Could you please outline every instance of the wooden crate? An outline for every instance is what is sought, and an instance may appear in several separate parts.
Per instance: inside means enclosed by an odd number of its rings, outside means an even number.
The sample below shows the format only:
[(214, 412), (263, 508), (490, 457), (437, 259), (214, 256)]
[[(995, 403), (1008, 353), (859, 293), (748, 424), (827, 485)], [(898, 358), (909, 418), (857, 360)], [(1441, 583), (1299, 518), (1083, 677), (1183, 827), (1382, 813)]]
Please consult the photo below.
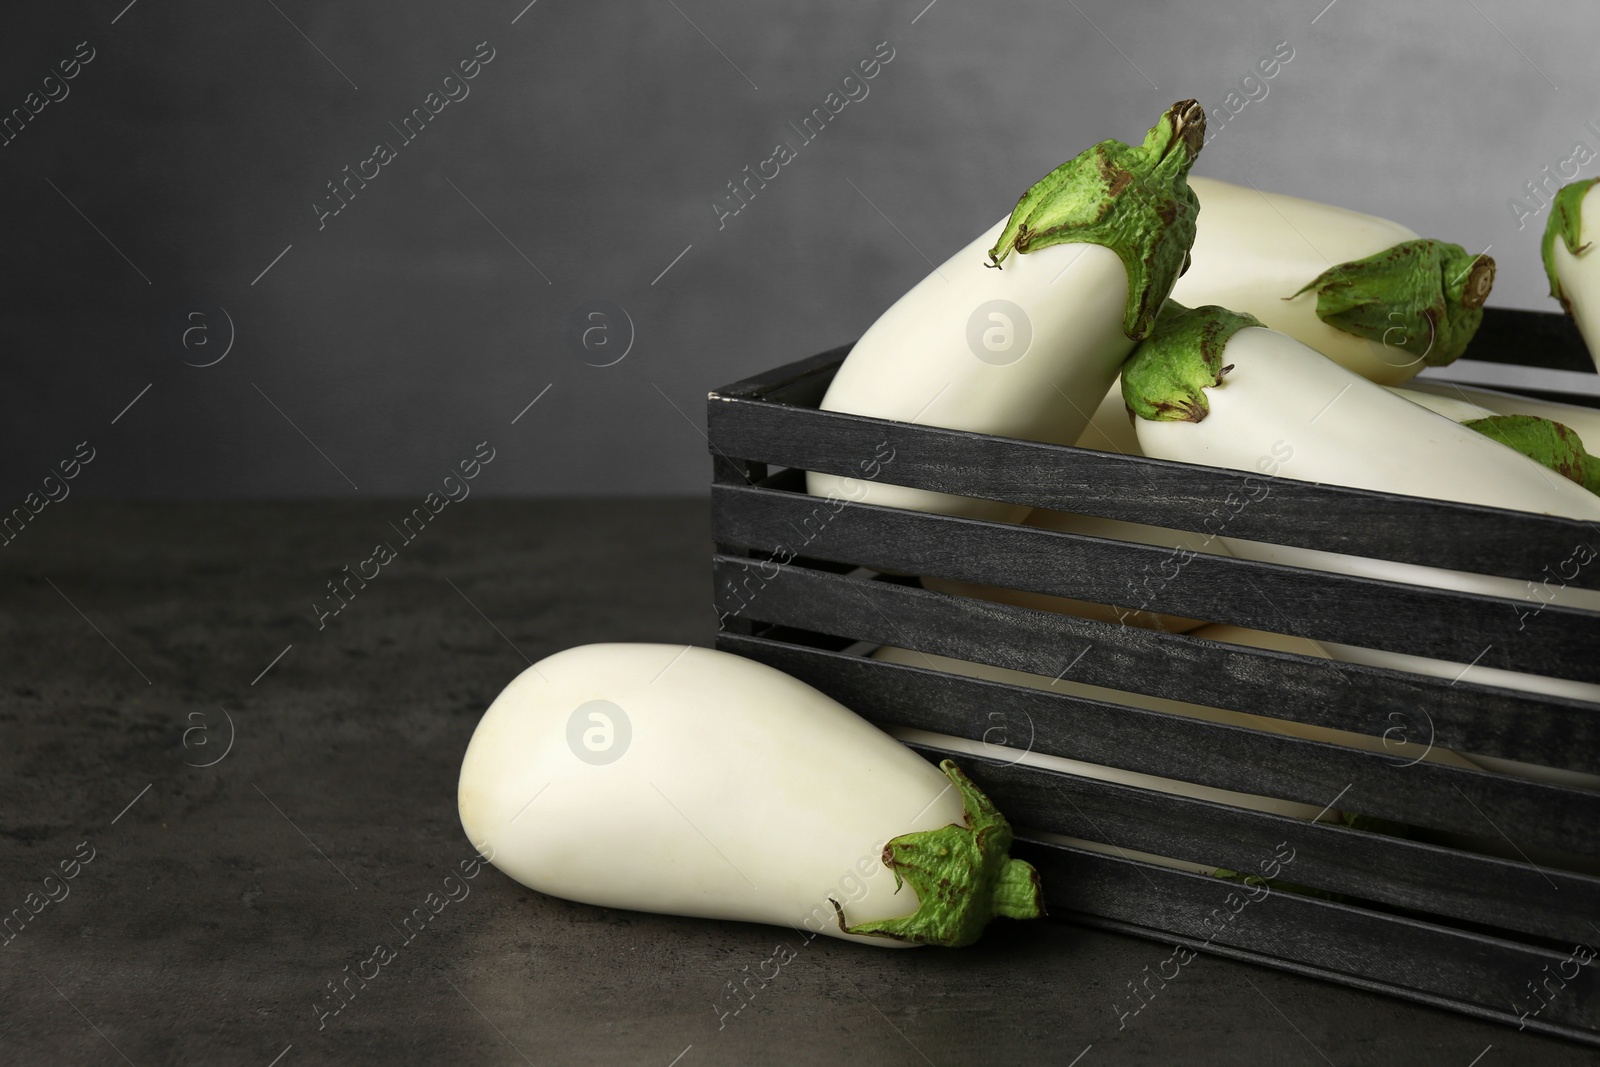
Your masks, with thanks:
[[(882, 643), (1054, 677), (1070, 664), (1073, 680), (1382, 737), (1397, 728), (1436, 747), (1600, 774), (1600, 705), (1133, 628), (924, 589), (903, 575), (932, 575), (1107, 603), (1127, 603), (1129, 579), (1171, 555), (1164, 547), (807, 496), (802, 471), (862, 477), (862, 462), (892, 449), (882, 482), (1195, 531), (1246, 484), (1242, 473), (821, 411), (817, 407), (848, 345), (713, 392), (708, 400), (719, 646), (787, 671), (875, 721), (995, 743), (995, 713), (1030, 723), (1001, 741), (1045, 754), (1396, 821), (1421, 828), (1415, 839), (1304, 820), (1031, 767), (1008, 758), (955, 757), (1021, 830), (1015, 852), (1040, 868), (1052, 915), (1390, 994), (1600, 1045), (1600, 966), (1587, 965), (1600, 938), (1600, 878), (1527, 853), (1600, 857), (1600, 793), (1456, 767), (867, 658), (862, 652)], [(1152, 611), (1462, 662), (1600, 683), (1600, 612), (1550, 606), (1530, 614), (1525, 603), (1223, 557), (1197, 556), (1145, 595)], [(1229, 514), (1226, 535), (1536, 581), (1600, 537), (1584, 522), (1274, 478), (1266, 495)], [(1578, 369), (1589, 365), (1574, 331), (1555, 315), (1491, 310), (1467, 358)], [(1045, 840), (1028, 829), (1282, 879), (1329, 895), (1260, 888)], [(1138, 974), (1106, 1006), (1125, 1020), (1166, 981), (1178, 955)], [(1600, 561), (1579, 570), (1570, 585), (1600, 588)], [(1491, 856), (1447, 834), (1509, 843)]]

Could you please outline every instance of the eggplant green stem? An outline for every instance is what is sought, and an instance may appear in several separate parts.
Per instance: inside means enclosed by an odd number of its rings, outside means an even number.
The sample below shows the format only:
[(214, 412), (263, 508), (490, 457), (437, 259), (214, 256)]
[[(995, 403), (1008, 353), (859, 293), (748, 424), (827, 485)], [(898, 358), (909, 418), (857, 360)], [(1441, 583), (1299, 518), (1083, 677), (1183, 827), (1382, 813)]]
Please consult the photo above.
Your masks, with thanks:
[(1497, 415), (1462, 423), (1467, 427), (1504, 444), (1591, 491), (1600, 494), (1600, 459), (1587, 453), (1578, 433), (1564, 424), (1543, 418), (1524, 415)]
[(1020, 254), (1063, 243), (1093, 243), (1107, 247), (1121, 258), (1129, 278), (1123, 329), (1130, 339), (1142, 339), (1152, 327), (1161, 306), (1188, 262), (1199, 205), (1185, 178), (1204, 141), (1205, 112), (1195, 100), (1176, 102), (1152, 127), (1139, 147), (1112, 140), (1102, 141), (1054, 169), (1023, 194), (989, 256), (993, 266), (1000, 267), (1013, 250)]
[(832, 900), (841, 929), (848, 934), (882, 936), (920, 944), (960, 947), (974, 943), (993, 916), (1021, 919), (1037, 918), (1044, 913), (1039, 877), (1032, 865), (1007, 855), (1014, 836), (1008, 822), (981, 790), (949, 759), (939, 765), (962, 798), (966, 825), (951, 824), (937, 829), (906, 834), (892, 839), (883, 850), (883, 862), (894, 874), (897, 891), (909, 880), (919, 900), (917, 911), (900, 918), (846, 925), (841, 904)]
[(1600, 178), (1593, 178), (1564, 185), (1555, 195), (1541, 245), (1542, 258), (1550, 287), (1550, 295), (1559, 301), (1564, 311), (1571, 315), (1570, 303), (1561, 286), (1554, 258), (1555, 243), (1559, 239), (1565, 246), (1569, 254), (1576, 256), (1588, 249), (1588, 243), (1580, 244), (1582, 229), (1581, 203), (1589, 190)]
[(1150, 421), (1202, 421), (1210, 411), (1205, 389), (1219, 385), (1230, 367), (1223, 364), (1223, 352), (1229, 340), (1241, 329), (1263, 325), (1256, 317), (1212, 305), (1191, 309), (1169, 299), (1150, 334), (1123, 365), (1121, 376), (1123, 399), (1131, 414)]
[(1450, 364), (1463, 353), (1482, 322), (1482, 307), (1492, 289), (1496, 264), (1490, 256), (1468, 253), (1462, 246), (1429, 239), (1402, 242), (1371, 256), (1331, 267), (1287, 299), (1315, 290), (1318, 318), (1336, 329), (1405, 351), (1430, 367)]

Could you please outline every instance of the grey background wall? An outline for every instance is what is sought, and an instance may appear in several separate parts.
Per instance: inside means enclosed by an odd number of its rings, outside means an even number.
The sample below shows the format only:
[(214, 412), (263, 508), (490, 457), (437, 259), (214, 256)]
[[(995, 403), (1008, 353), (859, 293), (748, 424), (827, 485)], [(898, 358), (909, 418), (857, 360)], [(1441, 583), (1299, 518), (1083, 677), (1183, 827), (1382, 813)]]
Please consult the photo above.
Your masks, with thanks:
[[(853, 338), (902, 291), (995, 219), (1043, 172), (1098, 139), (1136, 139), (1168, 103), (1192, 94), (1223, 120), (1228, 94), (1282, 41), (1294, 56), (1215, 136), (1196, 171), (1363, 209), (1494, 255), (1501, 265), (1493, 304), (1549, 308), (1537, 255), (1542, 213), (1521, 227), (1508, 201), (1583, 144), (1600, 151), (1600, 70), (1592, 60), (1600, 11), (1580, 0), (1472, 0), (1171, 3), (793, 0), (759, 5), (722, 0), (389, 2), (98, 0), (13, 11), (0, 45), (0, 115), (56, 94), (0, 147), (4, 202), (0, 499), (9, 509), (82, 440), (96, 450), (72, 491), (95, 496), (205, 497), (422, 495), (486, 439), (497, 455), (474, 489), (489, 494), (701, 493), (710, 469), (701, 432), (706, 389)], [(568, 345), (568, 321), (589, 300), (624, 308), (635, 336), (622, 361)], [(894, 56), (813, 142), (802, 145), (792, 128), (884, 41)], [(409, 144), (395, 127), (476, 50), (493, 57)], [(719, 220), (713, 202), (784, 140), (798, 153), (738, 215)], [(335, 216), (327, 184), (361, 167), (381, 141), (396, 154)], [(72, 81), (44, 83), (61, 61), (93, 51)], [(628, 327), (611, 322), (615, 354)]]

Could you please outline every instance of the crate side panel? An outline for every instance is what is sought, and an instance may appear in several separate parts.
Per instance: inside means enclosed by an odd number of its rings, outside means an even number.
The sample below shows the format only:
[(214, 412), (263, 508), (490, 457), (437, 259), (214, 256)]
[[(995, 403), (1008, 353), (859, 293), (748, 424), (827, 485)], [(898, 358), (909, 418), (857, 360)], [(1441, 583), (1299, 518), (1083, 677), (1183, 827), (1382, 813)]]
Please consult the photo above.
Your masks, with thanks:
[[(1576, 545), (1600, 546), (1588, 525), (1574, 520), (1257, 475), (1211, 467), (1121, 455), (750, 400), (733, 400), (712, 404), (708, 432), (714, 447), (732, 456), (847, 477), (859, 476), (858, 462), (888, 447), (893, 458), (882, 464), (881, 481), (957, 495), (1127, 520), (1165, 527), (1536, 581), (1571, 557)], [(1570, 584), (1600, 589), (1600, 566), (1589, 565), (1565, 580)]]
[[(871, 720), (1256, 796), (1362, 813), (1413, 825), (1488, 838), (1502, 834), (1525, 849), (1540, 848), (1584, 855), (1600, 855), (1600, 794), (1428, 762), (1404, 765), (1381, 753), (991, 681), (754, 638), (725, 635), (719, 646), (752, 657), (802, 680)], [(994, 712), (1012, 717), (1005, 744), (992, 733)]]
[(1029, 527), (837, 501), (763, 488), (717, 485), (712, 490), (717, 541), (850, 563), (892, 573), (927, 575), (1217, 621), (1281, 633), (1506, 670), (1600, 682), (1600, 612), (1553, 606), (1538, 610), (1499, 598), (1211, 555), (1195, 555), (1168, 569), (1178, 557), (1174, 550)]
[[(1118, 848), (1267, 876), (1367, 901), (1504, 930), (1574, 942), (1594, 937), (1588, 917), (1600, 913), (1600, 878), (1437, 846), (1403, 838), (1246, 809), (999, 760), (984, 760), (928, 745), (909, 745), (934, 763), (949, 757), (982, 779), (984, 791), (1019, 829), (1040, 828)], [(1289, 862), (1263, 867), (1262, 858), (1280, 855), (1280, 845), (1288, 850)], [(1504, 907), (1507, 899), (1519, 902), (1515, 911)]]
[[(1576, 978), (1536, 1016), (1530, 1013), (1541, 1004), (1528, 992), (1527, 983), (1539, 981), (1569, 958), (1565, 953), (1482, 936), (1281, 891), (1234, 911), (1226, 882), (1044, 842), (1019, 839), (1012, 852), (1038, 868), (1052, 914), (1076, 913), (1100, 918), (1146, 936), (1175, 938), (1190, 946), (1271, 966), (1285, 966), (1334, 981), (1351, 982), (1499, 1021), (1600, 1044), (1600, 977), (1593, 966), (1580, 967)], [(1192, 961), (1171, 952), (1170, 947), (1152, 955), (1150, 971), (1177, 983)], [(1124, 1011), (1140, 1003), (1130, 992), (1114, 1001)], [(1142, 986), (1145, 970), (1127, 976)], [(1235, 912), (1230, 922), (1212, 914)]]
[(725, 617), (758, 619), (837, 636), (890, 644), (1051, 678), (1068, 677), (1081, 683), (1382, 737), (1407, 738), (1462, 752), (1487, 754), (1552, 767), (1600, 772), (1600, 710), (1591, 704), (1170, 634), (1165, 634), (775, 563), (754, 567), (742, 560), (719, 558), (714, 565), (716, 602)]

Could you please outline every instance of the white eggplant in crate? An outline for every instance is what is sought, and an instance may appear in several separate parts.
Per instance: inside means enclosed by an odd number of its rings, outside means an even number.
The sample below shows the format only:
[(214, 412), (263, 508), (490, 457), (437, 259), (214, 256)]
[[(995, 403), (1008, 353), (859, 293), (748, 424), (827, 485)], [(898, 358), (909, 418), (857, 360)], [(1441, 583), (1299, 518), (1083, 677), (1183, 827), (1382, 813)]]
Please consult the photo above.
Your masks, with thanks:
[[(1060, 444), (1071, 444), (1085, 428), (1136, 341), (1147, 333), (1182, 267), (1194, 232), (1196, 206), (1184, 178), (1204, 139), (1204, 111), (1192, 99), (1172, 105), (1137, 147), (1106, 140), (1063, 164), (1029, 189), (1010, 213), (902, 296), (862, 336), (835, 374), (820, 407), (826, 410)], [(1020, 520), (1027, 507), (809, 472), (808, 492), (861, 502), (1005, 521)]]
[[(1600, 519), (1600, 497), (1512, 449), (1384, 389), (1287, 336), (1261, 327), (1253, 317), (1210, 306), (1191, 310), (1170, 302), (1155, 330), (1123, 369), (1124, 400), (1134, 415), (1141, 448), (1147, 456), (1345, 486), (1596, 521)], [(1235, 538), (1225, 538), (1236, 557), (1522, 600), (1592, 608), (1600, 605), (1600, 592), (1568, 586), (1552, 593), (1517, 580)], [(1500, 672), (1495, 683), (1594, 700), (1595, 685)]]
[(1481, 322), (1483, 305), (1492, 287), (1496, 264), (1488, 255), (1472, 255), (1458, 245), (1424, 238), (1396, 222), (1316, 202), (1197, 176), (1189, 180), (1201, 207), (1190, 270), (1173, 286), (1172, 298), (1187, 306), (1216, 305), (1253, 315), (1268, 327), (1291, 336), (1367, 378), (1387, 385), (1405, 382), (1427, 366), (1446, 365), (1460, 356)]
[[(1569, 423), (1547, 415), (1497, 412), (1462, 394), (1390, 387), (1391, 392), (1515, 449), (1592, 492), (1600, 491), (1600, 460), (1589, 453), (1580, 431)], [(1587, 441), (1600, 441), (1592, 426)]]
[(1573, 319), (1583, 337), (1591, 358), (1600, 370), (1600, 252), (1593, 247), (1600, 231), (1596, 216), (1600, 211), (1600, 198), (1593, 206), (1587, 203), (1593, 196), (1597, 183), (1593, 178), (1563, 186), (1554, 199), (1541, 246), (1551, 294)]
[[(1399, 395), (1430, 407), (1423, 394), (1448, 403), (1453, 401), (1489, 415), (1522, 415), (1548, 419), (1572, 428), (1586, 444), (1600, 447), (1600, 408), (1584, 406), (1422, 377), (1408, 382)], [(1466, 411), (1467, 407), (1455, 407), (1451, 410), (1432, 409), (1459, 421), (1455, 413)]]

